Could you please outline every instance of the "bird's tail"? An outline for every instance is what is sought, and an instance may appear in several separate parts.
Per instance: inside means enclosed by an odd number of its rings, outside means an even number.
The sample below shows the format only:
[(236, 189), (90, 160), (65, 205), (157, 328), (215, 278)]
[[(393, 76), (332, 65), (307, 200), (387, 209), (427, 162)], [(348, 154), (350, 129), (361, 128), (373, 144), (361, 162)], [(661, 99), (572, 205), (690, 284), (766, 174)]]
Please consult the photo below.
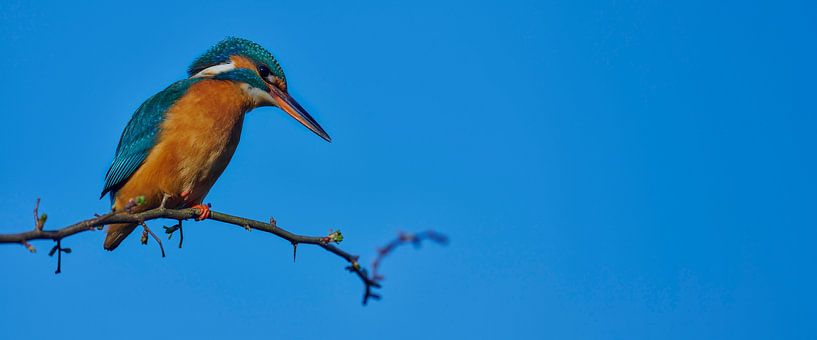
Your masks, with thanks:
[(107, 233), (103, 246), (105, 250), (112, 251), (118, 247), (121, 242), (134, 230), (137, 224), (129, 223), (123, 223), (119, 224), (112, 224), (108, 226)]

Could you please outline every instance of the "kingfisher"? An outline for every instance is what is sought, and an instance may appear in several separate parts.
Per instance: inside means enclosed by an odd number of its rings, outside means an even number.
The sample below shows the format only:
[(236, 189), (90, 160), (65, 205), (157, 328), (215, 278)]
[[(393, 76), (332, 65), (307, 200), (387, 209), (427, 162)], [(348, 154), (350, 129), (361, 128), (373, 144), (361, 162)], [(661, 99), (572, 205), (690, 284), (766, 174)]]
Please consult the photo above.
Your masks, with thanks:
[[(139, 212), (161, 207), (175, 209), (196, 207), (201, 213), (196, 220), (206, 219), (210, 214), (209, 206), (203, 204), (204, 199), (231, 159), (239, 142), (245, 114), (258, 107), (273, 106), (281, 109), (327, 142), (331, 142), (330, 136), (288, 93), (287, 81), (282, 68), (272, 54), (260, 45), (247, 39), (229, 37), (214, 45), (191, 64), (187, 71), (187, 78), (176, 82), (149, 98), (136, 109), (122, 133), (112, 164), (106, 174), (101, 198), (109, 193), (113, 212), (124, 211)], [(112, 251), (136, 228), (136, 223), (109, 224), (103, 248)]]

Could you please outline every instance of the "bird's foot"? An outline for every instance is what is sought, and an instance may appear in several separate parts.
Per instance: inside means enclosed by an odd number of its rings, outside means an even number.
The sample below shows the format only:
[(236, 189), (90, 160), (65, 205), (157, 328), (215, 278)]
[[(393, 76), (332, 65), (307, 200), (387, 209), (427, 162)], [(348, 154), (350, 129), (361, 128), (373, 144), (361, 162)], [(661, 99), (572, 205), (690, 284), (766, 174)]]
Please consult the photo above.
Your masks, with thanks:
[(211, 214), (210, 205), (208, 204), (199, 204), (191, 207), (200, 211), (199, 215), (195, 218), (196, 221), (200, 221), (209, 218)]

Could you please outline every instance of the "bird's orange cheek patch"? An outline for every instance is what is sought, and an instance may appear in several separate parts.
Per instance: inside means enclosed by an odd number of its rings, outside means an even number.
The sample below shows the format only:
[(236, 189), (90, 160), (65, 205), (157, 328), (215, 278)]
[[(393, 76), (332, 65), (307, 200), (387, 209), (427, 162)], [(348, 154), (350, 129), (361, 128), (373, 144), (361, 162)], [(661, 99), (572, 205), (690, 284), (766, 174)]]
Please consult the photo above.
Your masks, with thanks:
[(257, 69), (256, 68), (253, 62), (249, 59), (245, 57), (241, 56), (231, 56), (230, 58), (236, 68), (243, 68), (253, 70)]

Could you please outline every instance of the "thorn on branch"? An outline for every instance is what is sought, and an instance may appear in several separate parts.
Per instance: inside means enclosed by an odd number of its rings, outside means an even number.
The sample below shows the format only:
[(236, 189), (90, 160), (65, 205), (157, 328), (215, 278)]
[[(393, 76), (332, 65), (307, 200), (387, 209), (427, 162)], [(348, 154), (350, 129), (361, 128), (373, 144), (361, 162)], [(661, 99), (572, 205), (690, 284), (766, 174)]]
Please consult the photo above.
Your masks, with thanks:
[(296, 242), (292, 242), (293, 250), (293, 262), (297, 261), (296, 260), (297, 248), (298, 243)]
[(147, 244), (147, 235), (150, 234), (154, 240), (158, 243), (161, 251), (161, 255), (164, 259), (165, 255), (165, 252), (161, 241), (152, 231), (147, 225), (145, 222), (140, 222), (141, 226), (143, 227), (143, 231), (141, 239), (142, 244), (145, 245)]

